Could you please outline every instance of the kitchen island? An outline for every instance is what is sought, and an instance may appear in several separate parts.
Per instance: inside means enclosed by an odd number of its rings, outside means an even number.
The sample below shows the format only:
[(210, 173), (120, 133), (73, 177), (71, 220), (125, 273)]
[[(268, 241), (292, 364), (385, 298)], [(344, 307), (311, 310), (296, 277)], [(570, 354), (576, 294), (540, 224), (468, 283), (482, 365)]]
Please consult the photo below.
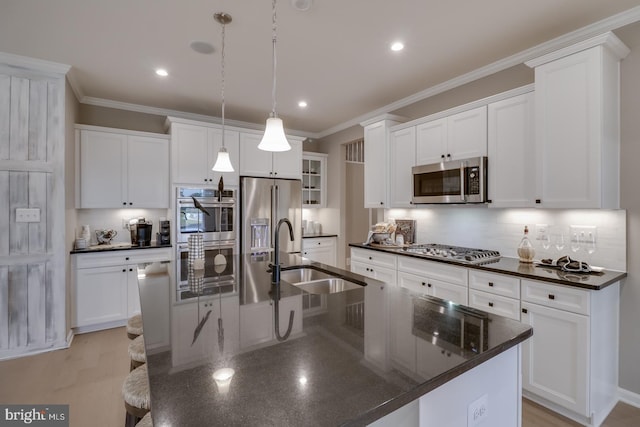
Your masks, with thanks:
[(188, 283), (193, 297), (186, 299), (177, 287), (172, 263), (139, 265), (138, 274), (151, 397), (152, 415), (155, 425), (189, 426), (216, 425), (415, 425), (419, 418), (422, 425), (467, 425), (468, 417), (485, 417), (490, 425), (512, 425), (520, 416), (520, 344), (533, 334), (531, 327), (512, 320), (419, 294), (412, 295), (413, 320), (405, 326), (420, 344), (419, 362), (426, 368), (418, 372), (399, 372), (389, 362), (390, 331), (397, 314), (389, 311), (389, 302), (396, 298), (396, 290), (380, 281), (290, 255), (282, 254), (283, 278), (305, 277), (324, 272), (354, 284), (351, 289), (333, 293), (308, 293), (284, 280), (278, 290), (272, 287), (268, 267), (269, 261), (259, 257), (237, 256), (227, 261), (234, 264), (236, 287), (211, 288), (208, 282), (215, 283), (215, 268), (207, 268), (203, 278), (195, 276)]

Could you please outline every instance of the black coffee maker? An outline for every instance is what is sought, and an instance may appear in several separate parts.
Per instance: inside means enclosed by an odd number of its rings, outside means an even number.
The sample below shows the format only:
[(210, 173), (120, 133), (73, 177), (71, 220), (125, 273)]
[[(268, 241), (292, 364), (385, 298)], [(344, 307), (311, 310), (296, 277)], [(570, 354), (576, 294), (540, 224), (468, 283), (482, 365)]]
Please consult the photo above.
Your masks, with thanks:
[(156, 245), (170, 245), (170, 227), (169, 220), (159, 220), (159, 231), (156, 237)]
[(132, 246), (151, 246), (152, 226), (152, 222), (144, 219), (146, 218), (138, 218), (138, 221), (131, 221), (129, 225)]

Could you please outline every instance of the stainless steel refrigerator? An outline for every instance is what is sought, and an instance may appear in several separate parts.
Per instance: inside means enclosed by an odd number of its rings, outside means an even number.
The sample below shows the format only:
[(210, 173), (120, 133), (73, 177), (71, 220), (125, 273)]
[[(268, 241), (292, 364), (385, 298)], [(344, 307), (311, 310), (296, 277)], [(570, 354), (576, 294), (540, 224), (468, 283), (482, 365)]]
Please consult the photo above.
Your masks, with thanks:
[[(281, 252), (294, 253), (301, 253), (302, 225), (302, 192), (300, 180), (247, 177), (240, 177), (240, 217), (242, 221), (240, 231), (241, 253), (263, 253), (272, 252), (275, 245), (275, 238), (279, 238), (279, 248)], [(278, 221), (283, 218), (288, 218), (292, 225), (294, 234), (294, 241), (290, 241), (288, 226), (283, 223), (277, 236), (274, 235)]]

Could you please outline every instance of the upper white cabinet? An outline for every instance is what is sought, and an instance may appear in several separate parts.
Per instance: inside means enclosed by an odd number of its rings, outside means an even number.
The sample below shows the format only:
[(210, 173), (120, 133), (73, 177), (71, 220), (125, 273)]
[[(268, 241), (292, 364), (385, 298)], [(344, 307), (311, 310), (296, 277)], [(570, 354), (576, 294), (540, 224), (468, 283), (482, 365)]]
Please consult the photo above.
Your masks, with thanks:
[(258, 149), (258, 145), (262, 138), (262, 134), (258, 133), (240, 132), (240, 175), (245, 176), (257, 176), (275, 178), (302, 179), (302, 139), (289, 136), (287, 138), (291, 146), (291, 150), (283, 152), (269, 152)]
[(536, 165), (533, 122), (533, 107), (534, 97), (533, 93), (527, 93), (489, 104), (488, 109), (488, 198), (491, 202), (490, 206), (499, 208), (508, 207), (530, 207), (535, 205), (536, 177)]
[(77, 195), (76, 204), (77, 208), (169, 208), (169, 142), (167, 136), (148, 133), (81, 125), (76, 127)]
[(420, 165), (436, 163), (443, 161), (456, 160), (487, 155), (487, 106), (481, 106), (446, 117), (421, 124), (416, 127), (416, 164)]
[(610, 32), (528, 62), (529, 67), (535, 67), (535, 127), (538, 175), (537, 192), (542, 206), (550, 208), (619, 208), (619, 60), (627, 55), (629, 50), (614, 34)]
[(394, 117), (388, 115), (381, 118), (373, 119), (360, 124), (364, 127), (364, 208), (384, 208), (388, 206), (387, 190), (388, 180), (388, 167), (387, 163), (388, 155), (388, 148), (389, 128), (394, 125), (400, 123)]
[(323, 153), (303, 152), (302, 161), (302, 200), (303, 208), (321, 208), (326, 207), (327, 195), (327, 159), (328, 155)]
[(222, 176), (225, 184), (238, 186), (239, 157), (239, 131), (225, 129), (225, 147), (229, 153), (230, 159), (235, 171), (227, 173), (215, 172), (211, 169), (216, 161), (218, 152), (222, 144), (222, 131), (220, 127), (213, 127), (190, 123), (172, 122), (170, 128), (172, 150), (172, 183), (195, 184), (217, 183)]
[(393, 131), (390, 133), (389, 144), (389, 153), (390, 173), (389, 180), (390, 184), (389, 199), (389, 206), (393, 208), (409, 207), (413, 207), (412, 200), (412, 167), (416, 165), (416, 127), (410, 127)]

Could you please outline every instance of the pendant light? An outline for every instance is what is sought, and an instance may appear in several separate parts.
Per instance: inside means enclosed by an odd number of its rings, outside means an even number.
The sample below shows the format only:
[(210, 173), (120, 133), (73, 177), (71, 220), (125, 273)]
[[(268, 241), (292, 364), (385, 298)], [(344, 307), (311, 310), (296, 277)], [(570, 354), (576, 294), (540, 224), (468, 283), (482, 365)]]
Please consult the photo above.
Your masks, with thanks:
[(222, 25), (222, 39), (221, 62), (221, 98), (222, 112), (221, 116), (222, 122), (222, 144), (219, 150), (216, 161), (212, 169), (213, 171), (220, 172), (233, 172), (234, 170), (230, 160), (229, 154), (225, 146), (225, 97), (224, 93), (225, 87), (225, 26), (232, 21), (232, 17), (226, 13), (222, 12), (214, 14), (214, 19)]
[(266, 121), (266, 125), (265, 132), (261, 141), (258, 146), (259, 150), (270, 151), (276, 152), (287, 151), (292, 148), (286, 138), (283, 127), (283, 123), (281, 119), (277, 117), (276, 110), (276, 0), (272, 0), (272, 28), (273, 32), (272, 41), (272, 69), (273, 75), (272, 98), (272, 111), (269, 117)]

